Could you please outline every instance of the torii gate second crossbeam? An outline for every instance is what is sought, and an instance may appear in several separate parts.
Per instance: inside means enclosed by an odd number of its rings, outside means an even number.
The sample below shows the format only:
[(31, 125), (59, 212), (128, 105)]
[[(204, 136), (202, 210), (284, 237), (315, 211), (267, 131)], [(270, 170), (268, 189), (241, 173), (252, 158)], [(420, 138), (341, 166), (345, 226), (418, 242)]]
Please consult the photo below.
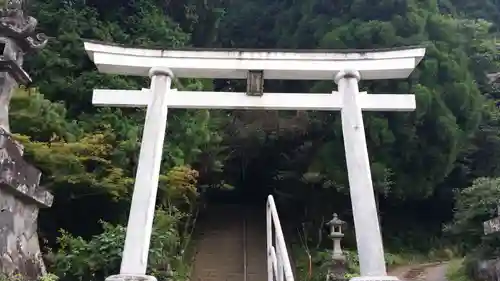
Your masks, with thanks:
[[(142, 280), (147, 280), (146, 269), (167, 119), (168, 108), (300, 110), (341, 110), (344, 142), (355, 228), (362, 277), (355, 280), (378, 281), (398, 280), (387, 276), (381, 235), (376, 208), (362, 115), (362, 110), (375, 111), (410, 111), (415, 109), (415, 97), (411, 95), (390, 95), (359, 93), (358, 84), (359, 79), (390, 79), (407, 78), (426, 53), (424, 48), (410, 48), (398, 50), (335, 52), (329, 51), (264, 51), (222, 50), (154, 50), (124, 47), (111, 44), (86, 41), (85, 48), (100, 71), (108, 73), (144, 76), (148, 73), (151, 78), (151, 88), (139, 90), (94, 90), (93, 101), (95, 105), (129, 107), (147, 107), (146, 117), (121, 267), (120, 275), (112, 276), (108, 280), (129, 280), (133, 276), (142, 276)], [(249, 96), (245, 93), (225, 92), (193, 92), (170, 89), (173, 76), (182, 77), (241, 79), (247, 77), (252, 70), (262, 71), (264, 79), (335, 80), (339, 91), (326, 94), (300, 93), (265, 93), (261, 96)]]
[[(261, 96), (250, 96), (243, 92), (219, 92), (197, 91), (179, 91), (176, 89), (172, 89), (168, 94), (168, 108), (197, 109), (219, 109), (262, 110), (306, 110), (329, 111), (340, 111), (343, 107), (343, 97), (339, 92), (335, 91), (331, 93), (265, 93)], [(153, 92), (149, 89), (145, 88), (141, 90), (112, 90), (98, 89), (94, 90), (93, 95), (92, 104), (99, 106), (124, 107), (147, 107), (153, 101)], [(361, 108), (365, 111), (413, 111), (416, 107), (415, 99), (414, 95), (408, 94), (367, 94), (367, 92), (360, 92), (360, 96), (357, 100)]]

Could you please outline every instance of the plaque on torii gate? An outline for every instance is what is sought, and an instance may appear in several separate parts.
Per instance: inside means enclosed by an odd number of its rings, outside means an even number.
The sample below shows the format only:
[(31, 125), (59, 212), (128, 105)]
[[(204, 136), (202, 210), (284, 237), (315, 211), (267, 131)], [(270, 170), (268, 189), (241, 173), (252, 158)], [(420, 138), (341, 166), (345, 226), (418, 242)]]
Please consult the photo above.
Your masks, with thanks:
[[(397, 280), (396, 277), (387, 276), (383, 246), (376, 207), (362, 115), (362, 111), (413, 111), (416, 106), (414, 94), (370, 94), (359, 91), (358, 80), (395, 79), (407, 78), (425, 55), (425, 48), (414, 47), (380, 50), (314, 50), (310, 51), (246, 50), (160, 50), (136, 48), (89, 40), (84, 43), (86, 51), (99, 70), (104, 73), (151, 77), (151, 89), (129, 90), (94, 90), (93, 101), (94, 105), (126, 107), (147, 107), (146, 116), (120, 274), (108, 278), (108, 280), (155, 280), (146, 274), (147, 260), (153, 221), (160, 166), (167, 121), (168, 108), (203, 109), (317, 110), (341, 112), (344, 143), (361, 276), (352, 280), (380, 281)], [(247, 92), (233, 92), (179, 91), (170, 87), (173, 76), (180, 78), (248, 79)], [(338, 85), (338, 90), (330, 93), (264, 93), (263, 88), (263, 79), (290, 80), (334, 80)], [(287, 276), (288, 281), (293, 280), (293, 276)], [(268, 281), (274, 279), (271, 274)]]

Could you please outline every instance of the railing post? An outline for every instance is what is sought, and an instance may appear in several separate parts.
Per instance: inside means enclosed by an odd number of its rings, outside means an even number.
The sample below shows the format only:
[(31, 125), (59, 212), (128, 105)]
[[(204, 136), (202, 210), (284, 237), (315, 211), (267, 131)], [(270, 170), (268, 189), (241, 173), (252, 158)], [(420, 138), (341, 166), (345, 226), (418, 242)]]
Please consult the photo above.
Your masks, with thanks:
[[(294, 281), (294, 278), (284, 238), (283, 233), (275, 204), (272, 195), (268, 196), (266, 217), (268, 229), (267, 235), (268, 251), (268, 268), (272, 268), (272, 270), (268, 271), (268, 276), (269, 280), (284, 281)], [(272, 234), (274, 230), (275, 246), (272, 248)], [(272, 273), (276, 278), (271, 277)]]
[(279, 244), (279, 239), (277, 234), (275, 234), (275, 240), (277, 259), (277, 264), (278, 272), (277, 281), (283, 281), (284, 272), (283, 267), (283, 255), (280, 243)]
[(272, 220), (270, 207), (270, 203), (268, 200), (266, 203), (266, 220), (267, 250), (267, 265), (268, 281), (273, 281), (273, 271), (272, 250)]

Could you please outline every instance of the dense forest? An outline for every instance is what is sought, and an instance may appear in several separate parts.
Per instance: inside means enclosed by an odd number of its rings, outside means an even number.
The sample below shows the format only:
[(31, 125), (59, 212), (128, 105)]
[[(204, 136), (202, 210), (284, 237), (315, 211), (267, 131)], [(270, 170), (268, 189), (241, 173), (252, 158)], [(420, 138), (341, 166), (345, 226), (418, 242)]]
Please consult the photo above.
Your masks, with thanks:
[[(96, 108), (90, 103), (93, 88), (138, 89), (148, 86), (148, 79), (100, 74), (84, 52), (82, 38), (147, 47), (181, 47), (323, 49), (356, 49), (424, 45), (427, 49), (426, 57), (408, 80), (363, 81), (359, 87), (372, 93), (415, 93), (418, 109), (411, 113), (364, 113), (373, 179), (389, 263), (408, 255), (421, 255), (433, 259), (449, 255), (467, 256), (466, 261), (494, 256), (498, 237), (482, 237), (482, 222), (495, 215), (500, 191), (500, 129), (500, 116), (497, 106), (499, 84), (487, 75), (498, 71), (496, 35), (500, 28), (500, 4), (493, 0), (305, 0), (301, 1), (285, 0), (35, 0), (30, 5), (30, 14), (38, 19), (40, 30), (50, 36), (49, 46), (26, 59), (25, 66), (34, 81), (32, 87), (17, 91), (11, 105), (11, 129), (26, 146), (26, 156), (43, 171), (43, 183), (55, 196), (54, 206), (40, 213), (39, 230), (49, 271), (64, 281), (82, 281), (101, 280), (118, 271), (145, 114), (142, 109)], [(213, 189), (276, 195), (282, 214), (301, 227), (301, 233), (291, 232), (286, 235), (296, 249), (299, 273), (304, 252), (311, 253), (314, 267), (321, 268), (328, 258), (329, 242), (320, 243), (314, 234), (334, 211), (352, 225), (352, 219), (339, 114), (323, 112), (293, 112), (174, 110), (170, 114), (162, 168), (155, 226), (149, 260), (149, 269), (159, 280), (172, 273), (175, 280), (186, 280), (189, 274), (190, 258), (188, 252), (194, 217)], [(334, 82), (266, 81), (266, 90), (278, 92), (328, 92), (335, 88)], [(244, 88), (244, 81), (215, 81), (186, 79), (176, 82), (178, 88), (227, 90)], [(352, 227), (348, 229), (345, 245), (355, 252)], [(320, 269), (313, 279), (324, 280)]]

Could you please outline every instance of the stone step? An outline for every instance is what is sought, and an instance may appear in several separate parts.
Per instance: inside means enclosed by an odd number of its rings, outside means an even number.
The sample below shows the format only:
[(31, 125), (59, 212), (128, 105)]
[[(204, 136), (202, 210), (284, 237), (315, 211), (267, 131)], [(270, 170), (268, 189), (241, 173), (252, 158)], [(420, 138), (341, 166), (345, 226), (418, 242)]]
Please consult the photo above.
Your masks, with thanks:
[(191, 281), (245, 281), (245, 259), (244, 254), (246, 249), (246, 281), (262, 281), (267, 279), (265, 207), (257, 210), (250, 210), (244, 206), (227, 205), (210, 207), (201, 215), (195, 231), (196, 251)]

